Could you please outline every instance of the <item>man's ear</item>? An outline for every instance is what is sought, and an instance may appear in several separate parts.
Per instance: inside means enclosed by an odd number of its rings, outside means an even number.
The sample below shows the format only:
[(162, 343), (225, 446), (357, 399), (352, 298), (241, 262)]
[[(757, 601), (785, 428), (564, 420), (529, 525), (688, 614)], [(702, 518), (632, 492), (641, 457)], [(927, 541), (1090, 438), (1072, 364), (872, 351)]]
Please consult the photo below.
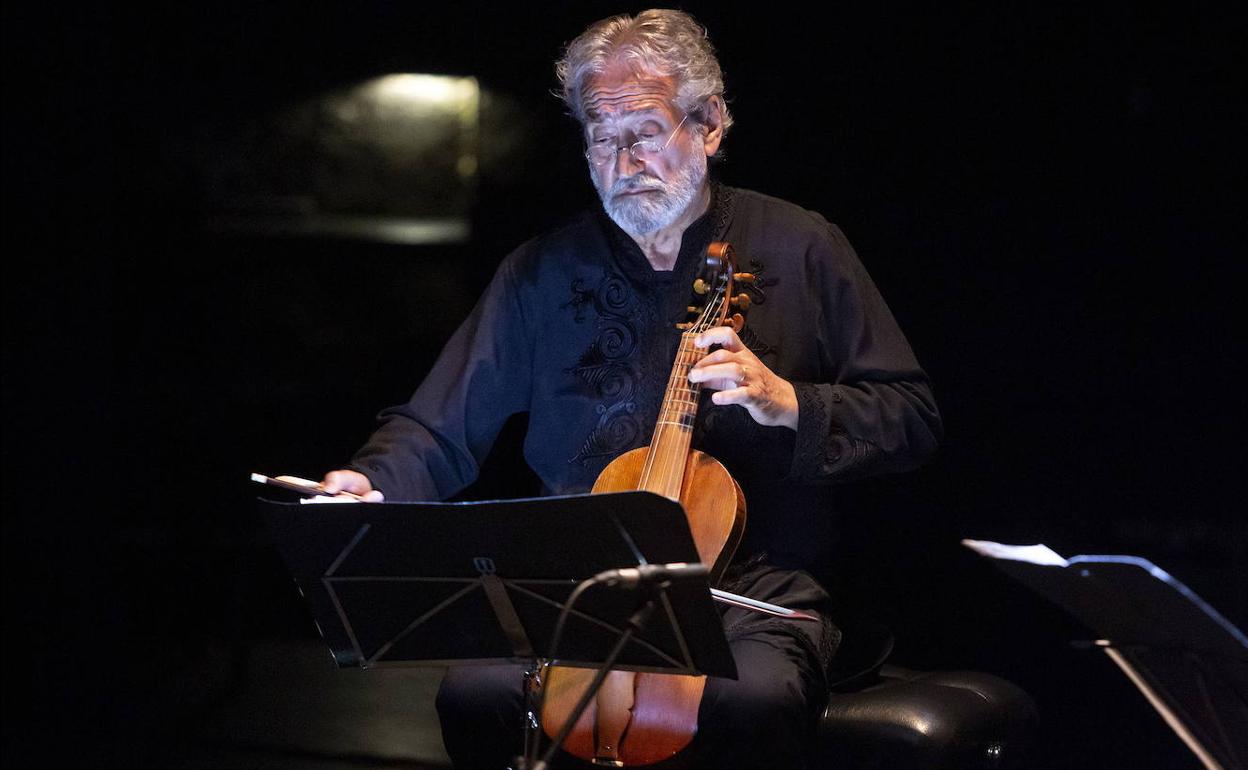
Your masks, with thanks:
[(702, 122), (707, 130), (703, 140), (705, 153), (709, 157), (714, 156), (718, 150), (723, 138), (723, 100), (721, 96), (716, 95), (709, 98), (703, 111)]

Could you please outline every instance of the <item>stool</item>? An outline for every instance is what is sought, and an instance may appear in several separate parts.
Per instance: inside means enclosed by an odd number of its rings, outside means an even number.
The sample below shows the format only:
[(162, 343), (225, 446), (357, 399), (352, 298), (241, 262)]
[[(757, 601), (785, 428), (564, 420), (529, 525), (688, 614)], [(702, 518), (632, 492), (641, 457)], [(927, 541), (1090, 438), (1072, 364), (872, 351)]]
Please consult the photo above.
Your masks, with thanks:
[(891, 770), (979, 770), (1027, 767), (1034, 747), (1039, 721), (1035, 704), (1023, 690), (1008, 681), (986, 673), (963, 671), (913, 671), (885, 663), (893, 648), (892, 634), (875, 628), (866, 634), (845, 635), (852, 645), (838, 653), (841, 672), (852, 671), (833, 682), (827, 705), (819, 724), (819, 737), (814, 767)]

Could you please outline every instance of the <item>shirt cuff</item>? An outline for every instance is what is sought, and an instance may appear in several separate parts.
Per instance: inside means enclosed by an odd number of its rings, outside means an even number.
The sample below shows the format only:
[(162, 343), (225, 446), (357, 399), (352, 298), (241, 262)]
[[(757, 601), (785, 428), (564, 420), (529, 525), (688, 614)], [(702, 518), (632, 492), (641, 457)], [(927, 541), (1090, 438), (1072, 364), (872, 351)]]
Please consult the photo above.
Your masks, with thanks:
[(879, 448), (869, 442), (853, 438), (835, 418), (837, 407), (845, 398), (840, 385), (793, 382), (799, 405), (798, 422), (790, 478), (805, 481), (827, 481), (851, 476), (853, 469), (870, 465), (872, 460), (880, 454)]

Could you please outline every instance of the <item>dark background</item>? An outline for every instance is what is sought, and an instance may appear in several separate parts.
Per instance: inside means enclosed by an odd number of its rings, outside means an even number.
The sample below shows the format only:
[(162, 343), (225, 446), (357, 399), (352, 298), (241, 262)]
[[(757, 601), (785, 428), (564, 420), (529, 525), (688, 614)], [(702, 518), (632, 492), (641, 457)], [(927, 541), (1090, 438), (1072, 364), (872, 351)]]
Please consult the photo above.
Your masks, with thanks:
[[(180, 5), (134, 13), (13, 3), (5, 5), (4, 409), (5, 757), (88, 748), (132, 722), (158, 726), (185, 715), (152, 712), (157, 685), (264, 639), (315, 633), (254, 514), (249, 471), (315, 476), (341, 463), (366, 436), (377, 408), (406, 398), (506, 251), (592, 201), (575, 128), (550, 93), (558, 50), (590, 21), (632, 7), (591, 2), (508, 9), (474, 4), (437, 10), (410, 3), (363, 2), (320, 8), (297, 3)], [(845, 488), (840, 558), (822, 577), (897, 631), (899, 663), (991, 671), (1019, 683), (1038, 699), (1047, 732), (1042, 767), (1195, 767), (1195, 762), (1105, 658), (1069, 648), (1083, 629), (959, 547), (961, 537), (1048, 544), (1060, 553), (1131, 553), (1153, 559), (1243, 627), (1248, 624), (1248, 539), (1239, 495), (1243, 477), (1242, 335), (1233, 330), (1243, 220), (1236, 155), (1242, 98), (1230, 64), (1243, 32), (1216, 6), (1173, 5), (1165, 12), (1126, 3), (837, 6), (816, 14), (794, 8), (687, 3), (718, 45), (736, 120), (718, 176), (819, 211), (847, 231), (935, 383), (948, 434), (940, 456), (920, 472)], [(515, 153), (482, 171), (471, 243), (452, 247), (398, 247), (344, 239), (214, 235), (205, 229), (194, 137), (327, 90), (393, 71), (473, 75), (512, 110), (525, 138)], [(472, 496), (504, 496), (523, 488), (512, 429)]]

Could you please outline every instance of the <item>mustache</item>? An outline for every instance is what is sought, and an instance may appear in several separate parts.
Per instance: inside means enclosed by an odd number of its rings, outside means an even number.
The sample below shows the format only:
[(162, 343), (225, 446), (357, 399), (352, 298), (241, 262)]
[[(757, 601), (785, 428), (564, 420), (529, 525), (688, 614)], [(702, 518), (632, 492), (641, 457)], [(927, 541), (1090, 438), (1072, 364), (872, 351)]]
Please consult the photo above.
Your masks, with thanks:
[(662, 180), (641, 173), (629, 177), (619, 178), (613, 183), (609, 192), (611, 196), (642, 190), (655, 190), (666, 191), (669, 187)]

